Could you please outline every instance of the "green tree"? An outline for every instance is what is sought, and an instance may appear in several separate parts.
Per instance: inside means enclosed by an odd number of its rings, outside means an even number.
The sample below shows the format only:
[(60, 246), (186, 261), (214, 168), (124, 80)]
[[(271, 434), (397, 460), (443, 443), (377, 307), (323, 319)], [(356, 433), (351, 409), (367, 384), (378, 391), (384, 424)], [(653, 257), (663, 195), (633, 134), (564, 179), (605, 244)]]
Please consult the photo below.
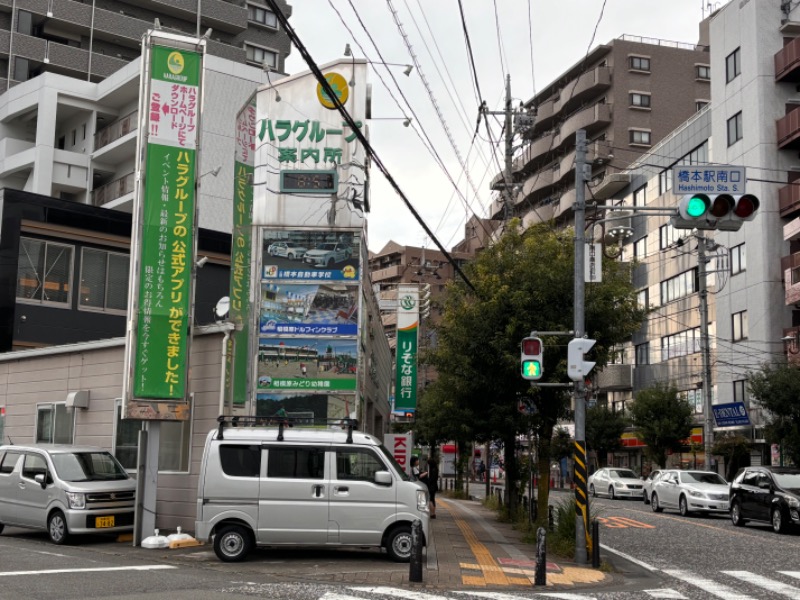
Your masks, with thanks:
[(743, 466), (743, 459), (749, 457), (752, 444), (750, 440), (738, 432), (728, 431), (716, 434), (712, 448), (713, 455), (723, 456), (725, 460), (726, 470), (726, 479), (732, 480), (740, 466)]
[(682, 442), (690, 436), (693, 423), (692, 409), (687, 402), (679, 397), (676, 386), (658, 383), (653, 387), (641, 390), (636, 395), (630, 411), (633, 424), (637, 431), (637, 436), (646, 444), (645, 453), (650, 460), (662, 467), (666, 466), (667, 451), (679, 452), (682, 447)]
[[(460, 279), (448, 284), (436, 347), (426, 358), (438, 371), (437, 392), (422, 398), (420, 412), (427, 414), (428, 402), (440, 404), (440, 420), (430, 428), (443, 430), (453, 424), (443, 422), (449, 413), (445, 406), (458, 407), (452, 414), (451, 422), (464, 417), (459, 426), (470, 430), (476, 439), (502, 440), (506, 475), (506, 502), (512, 515), (516, 513), (519, 475), (515, 452), (517, 435), (532, 431), (536, 434), (540, 477), (539, 514), (547, 516), (550, 446), (556, 424), (569, 416), (569, 395), (565, 388), (537, 388), (521, 378), (520, 369), (520, 341), (532, 331), (569, 331), (573, 324), (574, 260), (573, 231), (544, 224), (521, 231), (518, 220), (513, 220), (500, 239), (464, 268), (474, 290)], [(604, 261), (602, 282), (586, 287), (585, 318), (589, 337), (598, 340), (592, 354), (599, 367), (607, 363), (610, 348), (627, 339), (639, 328), (644, 316), (631, 283), (631, 265), (615, 261)], [(566, 382), (566, 337), (544, 336), (544, 382)], [(521, 415), (517, 409), (519, 399), (526, 395), (536, 410), (533, 416)]]
[(781, 444), (782, 456), (788, 457), (796, 465), (800, 465), (800, 393), (800, 368), (783, 360), (777, 360), (771, 363), (764, 363), (759, 371), (749, 373), (749, 389), (752, 398), (767, 411), (766, 418), (765, 437), (769, 443)]
[(600, 467), (607, 466), (607, 453), (617, 451), (621, 446), (621, 437), (629, 424), (629, 420), (622, 413), (610, 410), (604, 405), (597, 405), (588, 409), (586, 415), (586, 438), (587, 450), (595, 450)]

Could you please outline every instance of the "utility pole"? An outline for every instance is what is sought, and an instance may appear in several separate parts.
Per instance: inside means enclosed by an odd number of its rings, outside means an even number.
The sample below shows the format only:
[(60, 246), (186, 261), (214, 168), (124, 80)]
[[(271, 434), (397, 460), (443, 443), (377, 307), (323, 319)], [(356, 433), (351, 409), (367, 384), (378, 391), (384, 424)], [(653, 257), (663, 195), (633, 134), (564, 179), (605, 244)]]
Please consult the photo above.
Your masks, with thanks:
[[(585, 334), (584, 309), (585, 209), (585, 184), (587, 180), (586, 167), (586, 159), (587, 147), (585, 130), (580, 129), (576, 133), (575, 186), (576, 196), (574, 208), (575, 235), (574, 244), (575, 263), (574, 280), (574, 338), (582, 338)], [(587, 548), (589, 516), (585, 434), (585, 394), (583, 381), (575, 381), (574, 389), (575, 438), (574, 447), (575, 493), (577, 514), (575, 532), (575, 559), (577, 564), (582, 565), (588, 564)]]
[(513, 201), (513, 182), (514, 180), (512, 170), (513, 147), (512, 145), (514, 132), (512, 124), (511, 94), (510, 75), (509, 73), (506, 78), (505, 127), (505, 158), (504, 181), (505, 181), (504, 224), (507, 224), (510, 218), (511, 209)]
[(702, 380), (704, 403), (705, 424), (704, 431), (704, 446), (705, 452), (704, 467), (706, 471), (711, 470), (711, 459), (713, 442), (712, 413), (711, 365), (710, 354), (710, 344), (708, 326), (708, 300), (707, 277), (707, 265), (709, 261), (706, 254), (708, 240), (701, 231), (697, 231), (696, 237), (698, 244), (698, 270), (700, 306), (699, 306), (701, 325), (700, 323), (702, 363)]

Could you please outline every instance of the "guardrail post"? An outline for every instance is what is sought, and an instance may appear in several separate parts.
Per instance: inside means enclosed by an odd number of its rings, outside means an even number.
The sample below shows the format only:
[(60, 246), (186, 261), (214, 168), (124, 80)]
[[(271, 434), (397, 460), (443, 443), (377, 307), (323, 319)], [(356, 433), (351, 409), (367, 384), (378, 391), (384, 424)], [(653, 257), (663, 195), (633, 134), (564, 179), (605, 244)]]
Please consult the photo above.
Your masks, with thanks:
[(536, 563), (534, 583), (535, 586), (546, 586), (546, 532), (543, 527), (539, 527), (537, 531)]
[(422, 559), (422, 528), (420, 519), (415, 519), (412, 524), (411, 537), (411, 551), (409, 577), (410, 582), (423, 582)]

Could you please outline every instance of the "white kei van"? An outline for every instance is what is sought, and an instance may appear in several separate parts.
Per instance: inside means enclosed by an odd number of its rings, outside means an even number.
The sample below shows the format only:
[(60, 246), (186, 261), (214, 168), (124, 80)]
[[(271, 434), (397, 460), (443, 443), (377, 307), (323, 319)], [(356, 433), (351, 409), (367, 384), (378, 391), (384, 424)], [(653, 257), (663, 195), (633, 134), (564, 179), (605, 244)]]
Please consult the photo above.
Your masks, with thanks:
[(219, 427), (207, 435), (198, 484), (197, 515), (195, 535), (198, 540), (211, 541), (218, 559), (228, 562), (243, 560), (255, 546), (329, 546), (384, 547), (392, 560), (408, 563), (412, 550), (412, 522), (421, 521), (424, 544), (429, 532), (428, 489), (421, 483), (412, 481), (377, 438), (354, 429), (354, 423), (313, 428), (291, 423), (291, 418), (263, 426), (260, 419), (219, 417)]

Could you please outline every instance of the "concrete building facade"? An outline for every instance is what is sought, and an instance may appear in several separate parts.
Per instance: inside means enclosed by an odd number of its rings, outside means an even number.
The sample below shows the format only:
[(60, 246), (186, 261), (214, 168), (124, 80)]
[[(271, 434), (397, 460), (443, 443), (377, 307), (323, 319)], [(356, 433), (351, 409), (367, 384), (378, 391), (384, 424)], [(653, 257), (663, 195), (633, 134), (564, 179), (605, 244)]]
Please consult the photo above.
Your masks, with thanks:
[[(211, 29), (208, 39), (208, 54), (243, 64), (263, 65), (282, 74), (291, 47), (287, 35), (279, 26), (275, 15), (264, 0), (97, 0), (90, 2), (75, 0), (0, 0), (0, 92), (44, 73), (55, 73), (98, 83), (140, 56), (142, 35), (154, 26), (169, 32), (193, 36), (200, 35)], [(291, 16), (291, 7), (283, 0), (277, 2), (286, 16)]]

